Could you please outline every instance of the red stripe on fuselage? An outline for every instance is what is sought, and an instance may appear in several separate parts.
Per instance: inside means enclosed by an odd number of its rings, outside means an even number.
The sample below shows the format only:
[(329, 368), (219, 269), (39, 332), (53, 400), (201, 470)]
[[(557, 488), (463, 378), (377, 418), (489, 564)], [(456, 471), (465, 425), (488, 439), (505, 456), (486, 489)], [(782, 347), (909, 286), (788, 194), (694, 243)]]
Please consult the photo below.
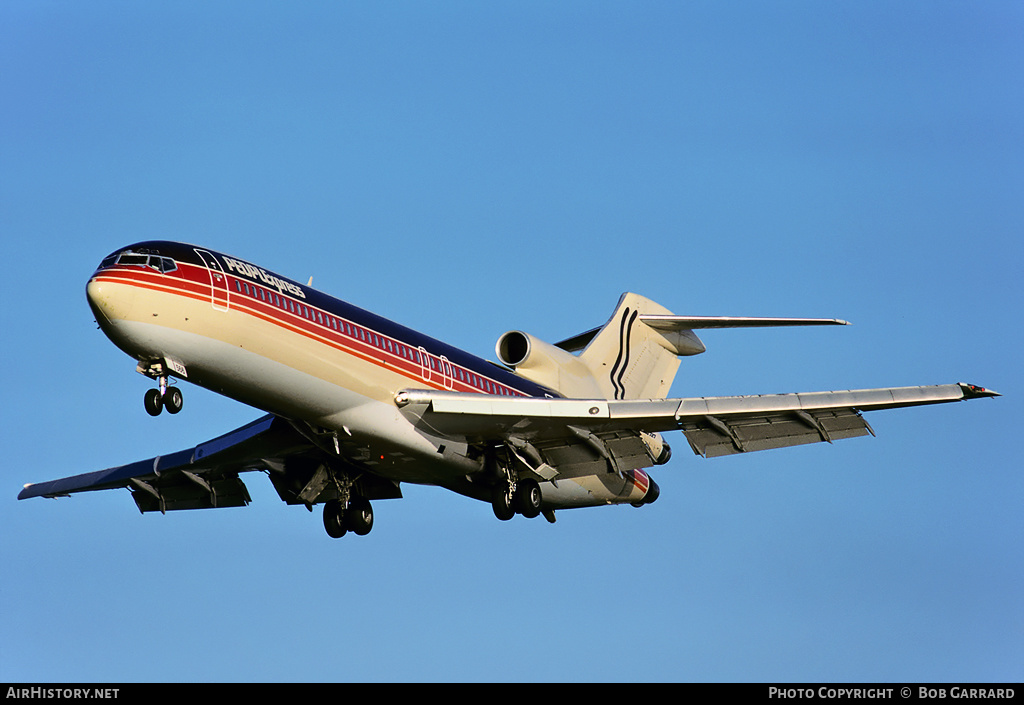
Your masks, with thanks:
[[(421, 385), (438, 390), (447, 389), (476, 393), (495, 393), (513, 396), (527, 396), (521, 392), (428, 352), (426, 364), (361, 339), (355, 331), (359, 330), (380, 340), (390, 342), (393, 349), (405, 350), (422, 360), (423, 352), (412, 346), (335, 315), (277, 291), (231, 275), (225, 275), (226, 298), (221, 302), (222, 291), (217, 292), (217, 303), (275, 325), (284, 330), (324, 344), (385, 369), (395, 371)], [(204, 267), (179, 262), (177, 270), (167, 273), (148, 271), (148, 267), (125, 265), (108, 268), (94, 275), (95, 280), (125, 284), (213, 304), (214, 294), (209, 271)], [(458, 374), (494, 385), (494, 392), (460, 378)], [(284, 308), (248, 292), (262, 292), (285, 303)], [(297, 307), (311, 311), (314, 317), (319, 314), (323, 324), (293, 311)], [(348, 327), (354, 334), (345, 333), (330, 325), (331, 320)], [(424, 378), (424, 364), (429, 372), (429, 380)], [(244, 293), (238, 291), (237, 283), (242, 285)], [(449, 372), (443, 370), (447, 364)]]

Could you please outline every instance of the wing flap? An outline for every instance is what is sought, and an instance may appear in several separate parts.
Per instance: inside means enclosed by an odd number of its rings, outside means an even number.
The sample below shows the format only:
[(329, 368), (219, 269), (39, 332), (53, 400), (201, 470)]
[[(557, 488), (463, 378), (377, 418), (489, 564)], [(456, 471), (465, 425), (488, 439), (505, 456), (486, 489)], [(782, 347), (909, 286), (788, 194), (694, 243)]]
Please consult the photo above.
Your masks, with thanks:
[(141, 513), (158, 511), (162, 513), (168, 511), (210, 508), (218, 508), (247, 506), (251, 500), (245, 485), (237, 475), (217, 478), (203, 478), (192, 473), (181, 473), (182, 481), (171, 483), (161, 482), (158, 487), (137, 478), (128, 481), (133, 490), (132, 495)]
[(830, 441), (867, 435), (872, 432), (866, 421), (856, 411), (836, 410), (812, 414), (804, 412), (800, 415), (793, 413), (770, 414), (725, 420), (712, 416), (684, 421), (681, 429), (695, 453), (708, 458), (738, 453), (780, 448), (825, 441)]
[(616, 433), (594, 435), (591, 442), (581, 442), (579, 438), (572, 440), (564, 439), (536, 444), (537, 450), (541, 452), (546, 462), (557, 470), (558, 479), (593, 475), (614, 471), (621, 472), (649, 467), (652, 463), (652, 459), (641, 439), (635, 433), (615, 432)]

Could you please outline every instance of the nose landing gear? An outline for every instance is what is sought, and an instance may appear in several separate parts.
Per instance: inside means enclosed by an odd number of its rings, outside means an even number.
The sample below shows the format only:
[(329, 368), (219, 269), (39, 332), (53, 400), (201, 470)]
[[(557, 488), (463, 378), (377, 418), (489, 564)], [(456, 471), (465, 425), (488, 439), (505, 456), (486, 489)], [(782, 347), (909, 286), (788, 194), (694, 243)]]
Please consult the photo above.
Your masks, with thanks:
[(152, 416), (158, 416), (164, 408), (171, 414), (176, 414), (181, 411), (183, 404), (183, 396), (181, 391), (176, 387), (166, 387), (162, 393), (160, 389), (151, 389), (147, 391), (144, 397), (144, 405), (147, 412)]
[(177, 414), (183, 408), (183, 395), (180, 389), (169, 385), (169, 378), (162, 365), (157, 363), (146, 366), (140, 364), (138, 370), (144, 374), (158, 380), (158, 388), (148, 390), (144, 396), (144, 405), (147, 412), (152, 416), (158, 416), (164, 408), (171, 414)]
[(160, 389), (151, 389), (147, 391), (144, 397), (144, 405), (147, 412), (154, 417), (159, 415), (164, 408), (171, 414), (176, 414), (181, 411), (183, 404), (183, 396), (180, 390), (176, 387), (167, 387), (163, 394)]

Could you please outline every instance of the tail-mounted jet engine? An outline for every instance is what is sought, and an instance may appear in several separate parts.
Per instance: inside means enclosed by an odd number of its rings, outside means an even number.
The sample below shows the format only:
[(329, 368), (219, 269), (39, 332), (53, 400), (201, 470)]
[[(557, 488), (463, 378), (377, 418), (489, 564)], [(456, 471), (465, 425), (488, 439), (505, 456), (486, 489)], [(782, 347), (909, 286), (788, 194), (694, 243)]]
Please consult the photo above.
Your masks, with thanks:
[(508, 331), (498, 339), (495, 349), (499, 361), (525, 378), (553, 389), (569, 397), (578, 398), (604, 398), (604, 393), (590, 368), (575, 355), (522, 331)]

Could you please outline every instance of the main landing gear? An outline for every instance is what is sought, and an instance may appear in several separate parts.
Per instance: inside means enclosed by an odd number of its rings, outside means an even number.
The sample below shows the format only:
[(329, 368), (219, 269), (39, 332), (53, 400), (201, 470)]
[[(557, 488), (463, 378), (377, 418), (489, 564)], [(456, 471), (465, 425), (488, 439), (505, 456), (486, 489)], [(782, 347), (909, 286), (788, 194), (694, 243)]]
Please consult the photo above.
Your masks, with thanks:
[(372, 507), (369, 501), (359, 495), (352, 495), (346, 507), (340, 499), (331, 499), (324, 504), (323, 517), (325, 529), (329, 536), (333, 538), (341, 538), (349, 531), (361, 536), (368, 534), (373, 527), (373, 514)]
[(535, 480), (529, 478), (520, 480), (514, 480), (505, 473), (492, 487), (491, 503), (494, 514), (500, 520), (506, 521), (512, 519), (517, 512), (527, 518), (534, 518), (540, 514), (542, 497), (540, 486)]
[(490, 448), (485, 453), (484, 458), (485, 472), (492, 482), (490, 499), (494, 515), (500, 520), (507, 521), (511, 519), (518, 513), (528, 518), (533, 518), (541, 514), (542, 494), (539, 482), (529, 477), (520, 479), (510, 465), (507, 458), (504, 462), (498, 456), (497, 448)]

